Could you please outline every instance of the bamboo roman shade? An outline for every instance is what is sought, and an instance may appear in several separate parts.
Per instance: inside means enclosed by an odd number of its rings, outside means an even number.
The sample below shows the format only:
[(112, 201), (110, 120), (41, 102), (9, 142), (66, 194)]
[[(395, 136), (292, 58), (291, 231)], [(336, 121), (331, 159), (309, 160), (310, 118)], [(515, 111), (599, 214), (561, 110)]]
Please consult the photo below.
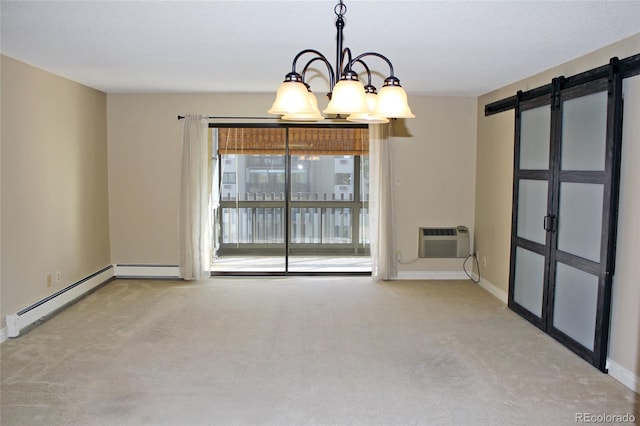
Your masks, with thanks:
[(289, 131), (289, 150), (291, 155), (306, 155), (310, 154), (323, 155), (368, 155), (368, 129), (354, 128), (291, 128)]
[(269, 154), (282, 155), (286, 150), (287, 131), (289, 135), (289, 155), (368, 155), (368, 128), (325, 128), (303, 127), (281, 128), (218, 128), (218, 139), (219, 153), (223, 155), (228, 154)]
[(218, 150), (221, 155), (236, 154), (284, 154), (286, 147), (286, 128), (218, 128)]

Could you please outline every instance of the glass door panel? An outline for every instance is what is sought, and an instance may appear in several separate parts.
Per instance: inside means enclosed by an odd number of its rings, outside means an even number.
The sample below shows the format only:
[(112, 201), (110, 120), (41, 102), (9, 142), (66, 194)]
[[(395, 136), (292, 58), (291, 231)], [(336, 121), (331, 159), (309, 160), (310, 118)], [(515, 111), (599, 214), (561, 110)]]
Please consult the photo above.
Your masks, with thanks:
[(334, 272), (343, 271), (370, 272), (370, 258), (362, 255), (368, 254), (368, 245), (362, 244), (359, 235), (362, 231), (365, 212), (362, 212), (360, 177), (358, 173), (361, 157), (350, 155), (291, 155), (290, 227), (289, 272), (308, 272), (318, 270), (318, 263), (334, 262)]
[(538, 318), (542, 317), (543, 294), (545, 274), (545, 256), (539, 254), (525, 249), (521, 247), (516, 247), (515, 272), (515, 285), (513, 291), (513, 300)]
[(561, 164), (561, 170), (605, 171), (605, 157), (607, 122), (607, 92), (603, 91), (563, 102), (563, 108)]
[(517, 225), (517, 236), (541, 244), (545, 244), (546, 236), (546, 232), (543, 226), (545, 216), (547, 215), (548, 181), (544, 180), (531, 180), (521, 179), (519, 182), (519, 189)]
[(555, 294), (553, 316), (553, 326), (592, 352), (594, 348), (595, 329), (597, 316), (598, 284), (598, 277), (573, 267), (557, 262), (555, 282)]
[[(281, 273), (286, 271), (286, 250), (285, 239), (286, 221), (285, 174), (286, 158), (284, 149), (278, 155), (274, 147), (266, 154), (222, 154), (220, 160), (222, 167), (220, 174), (220, 198), (218, 211), (219, 245), (216, 255), (212, 262), (212, 271), (217, 272), (250, 273)], [(284, 131), (282, 134), (284, 147)]]
[(592, 184), (569, 182), (561, 182), (560, 187), (557, 248), (562, 251), (596, 262), (600, 261), (602, 226), (603, 200), (604, 186), (600, 184)]
[(521, 129), (519, 169), (524, 170), (549, 170), (549, 153), (550, 145), (549, 141), (550, 131), (550, 122), (551, 118), (549, 105), (542, 106), (521, 112)]

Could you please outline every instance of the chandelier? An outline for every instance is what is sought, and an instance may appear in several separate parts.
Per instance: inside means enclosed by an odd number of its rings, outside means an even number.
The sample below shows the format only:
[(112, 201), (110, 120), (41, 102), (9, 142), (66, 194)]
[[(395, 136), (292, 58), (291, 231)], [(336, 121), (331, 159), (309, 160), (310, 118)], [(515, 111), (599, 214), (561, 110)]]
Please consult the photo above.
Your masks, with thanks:
[[(343, 17), (347, 10), (346, 5), (341, 0), (333, 9), (337, 17), (335, 25), (337, 30), (336, 45), (336, 65), (334, 70), (324, 54), (314, 49), (304, 49), (294, 57), (291, 72), (287, 74), (277, 90), (276, 99), (267, 113), (278, 115), (284, 120), (303, 121), (318, 121), (324, 119), (318, 108), (318, 102), (309, 85), (305, 81), (305, 75), (310, 66), (317, 61), (324, 63), (327, 68), (330, 92), (326, 95), (330, 100), (327, 108), (323, 110), (323, 114), (345, 118), (350, 121), (367, 123), (386, 122), (391, 118), (415, 118), (408, 105), (406, 93), (394, 73), (393, 65), (388, 58), (378, 52), (366, 52), (353, 57), (350, 48), (343, 48), (343, 31), (345, 24)], [(385, 78), (383, 85), (378, 94), (371, 82), (371, 71), (363, 59), (367, 57), (378, 57), (388, 64), (390, 71), (389, 77)], [(366, 86), (361, 83), (353, 67), (362, 67), (366, 73)], [(296, 70), (297, 60), (304, 56), (309, 58), (299, 74)]]

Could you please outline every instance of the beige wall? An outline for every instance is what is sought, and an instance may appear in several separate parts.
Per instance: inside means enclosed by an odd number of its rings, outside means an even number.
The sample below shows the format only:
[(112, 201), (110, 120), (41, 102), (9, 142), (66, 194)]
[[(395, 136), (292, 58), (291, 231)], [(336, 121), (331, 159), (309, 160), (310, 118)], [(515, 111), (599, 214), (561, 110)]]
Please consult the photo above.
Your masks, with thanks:
[(226, 94), (109, 94), (107, 102), (108, 119), (109, 161), (109, 186), (111, 242), (111, 259), (114, 264), (136, 264), (177, 265), (179, 261), (177, 234), (177, 217), (179, 197), (182, 121), (177, 120), (177, 116), (186, 114), (264, 116), (272, 101), (272, 95)]
[[(623, 81), (623, 92), (625, 96), (621, 174), (616, 267), (613, 289), (610, 347), (611, 358), (628, 370), (634, 372), (636, 376), (640, 376), (640, 286), (638, 282), (638, 253), (640, 253), (640, 171), (637, 164), (640, 158), (640, 91), (640, 75)], [(638, 40), (636, 52), (640, 52), (640, 39)]]
[[(454, 227), (460, 225), (467, 226), (473, 236), (474, 221), (475, 164), (476, 148), (476, 99), (468, 97), (434, 97), (410, 96), (411, 107), (417, 118), (395, 123), (393, 145), (393, 169), (394, 179), (400, 179), (400, 185), (394, 180), (393, 184), (396, 218), (396, 248), (400, 253), (403, 264), (398, 266), (398, 271), (461, 271), (463, 259), (418, 259), (418, 228), (423, 227)], [(400, 125), (407, 126), (399, 130)]]
[[(110, 264), (109, 246), (107, 186), (107, 151), (106, 98), (105, 94), (35, 68), (5, 56), (1, 56), (2, 123), (1, 130), (2, 155), (1, 160), (1, 237), (0, 314), (3, 327), (6, 316)], [(53, 274), (53, 286), (47, 287), (47, 274)], [(62, 280), (56, 283), (56, 270), (62, 272)]]
[[(265, 116), (273, 100), (273, 94), (112, 94), (108, 95), (109, 171), (109, 189), (111, 232), (111, 251), (113, 263), (165, 264), (174, 265), (178, 263), (178, 249), (176, 232), (182, 122), (175, 118), (180, 114), (196, 113), (221, 116)], [(419, 226), (473, 226), (473, 211), (476, 98), (447, 98), (411, 96), (411, 106), (418, 118), (397, 123), (393, 143), (394, 167), (402, 183), (394, 187), (397, 206), (398, 244), (404, 259), (410, 260), (417, 256), (417, 230)], [(462, 260), (451, 262), (418, 262), (400, 268), (428, 270), (460, 270)]]
[[(608, 63), (611, 57), (616, 56), (622, 59), (640, 52), (640, 34), (634, 36), (552, 69), (482, 96), (478, 98), (477, 153), (477, 166), (475, 202), (475, 237), (476, 249), (487, 258), (487, 266), (482, 269), (483, 278), (504, 291), (508, 292), (509, 256), (512, 186), (514, 122), (514, 111), (509, 111), (488, 117), (484, 117), (484, 105), (514, 95), (518, 89), (525, 91), (549, 83), (553, 77), (562, 75), (570, 76)], [(639, 322), (640, 290), (634, 272), (634, 263), (640, 248), (640, 215), (638, 211), (640, 172), (632, 164), (639, 156), (638, 148), (640, 127), (638, 103), (640, 94), (637, 77), (625, 81), (625, 116), (623, 134), (623, 155), (617, 267), (617, 272), (614, 279), (610, 358), (637, 376), (640, 369), (639, 347), (640, 343), (640, 326)]]

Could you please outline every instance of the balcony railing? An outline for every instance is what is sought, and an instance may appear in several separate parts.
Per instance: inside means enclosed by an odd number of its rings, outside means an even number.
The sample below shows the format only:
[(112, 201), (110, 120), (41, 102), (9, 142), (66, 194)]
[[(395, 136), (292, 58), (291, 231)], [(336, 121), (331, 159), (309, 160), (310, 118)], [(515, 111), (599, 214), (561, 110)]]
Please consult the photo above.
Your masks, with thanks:
[[(369, 255), (368, 202), (344, 200), (344, 194), (338, 194), (338, 201), (335, 194), (293, 194), (292, 200), (288, 202), (289, 230), (289, 254), (316, 253), (338, 253), (354, 255)], [(232, 254), (258, 254), (271, 255), (277, 253), (284, 253), (286, 224), (284, 194), (259, 194), (244, 194), (245, 201), (223, 199), (216, 215), (219, 232), (217, 236), (219, 247), (219, 255)]]

